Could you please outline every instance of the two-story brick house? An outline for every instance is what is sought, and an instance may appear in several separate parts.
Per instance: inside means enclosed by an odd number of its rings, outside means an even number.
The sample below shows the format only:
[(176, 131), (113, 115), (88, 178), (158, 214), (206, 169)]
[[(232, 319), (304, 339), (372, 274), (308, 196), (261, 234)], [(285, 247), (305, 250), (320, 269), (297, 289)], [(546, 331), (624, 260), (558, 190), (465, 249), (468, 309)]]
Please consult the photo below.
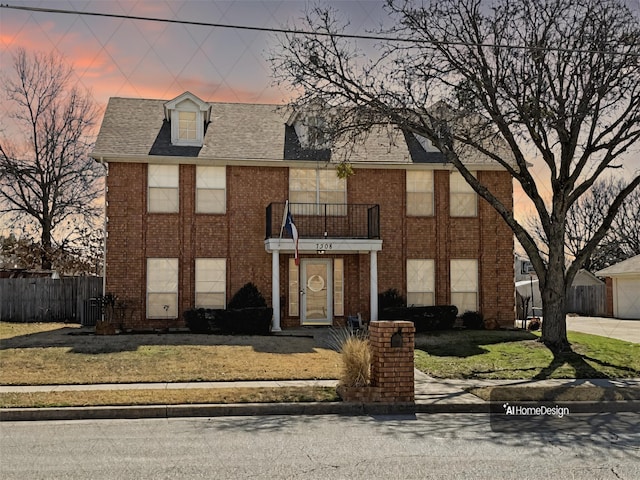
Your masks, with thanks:
[[(131, 309), (124, 328), (144, 329), (183, 325), (183, 312), (194, 307), (223, 308), (232, 295), (247, 282), (254, 282), (274, 309), (273, 329), (303, 325), (339, 325), (347, 315), (359, 313), (366, 319), (378, 318), (377, 294), (391, 288), (399, 290), (411, 305), (455, 304), (460, 311), (476, 310), (506, 326), (514, 321), (513, 238), (511, 231), (484, 200), (478, 198), (454, 168), (425, 139), (398, 132), (391, 143), (387, 134), (372, 135), (349, 156), (355, 174), (340, 180), (334, 166), (342, 154), (317, 143), (309, 125), (318, 120), (271, 105), (208, 103), (187, 92), (172, 100), (113, 98), (109, 101), (92, 157), (108, 165), (107, 206), (106, 291), (126, 300)], [(476, 174), (507, 206), (512, 204), (512, 180), (508, 172), (488, 159), (479, 156), (465, 160)], [(294, 259), (294, 240), (282, 227), (286, 201), (300, 236), (298, 243), (299, 262)]]

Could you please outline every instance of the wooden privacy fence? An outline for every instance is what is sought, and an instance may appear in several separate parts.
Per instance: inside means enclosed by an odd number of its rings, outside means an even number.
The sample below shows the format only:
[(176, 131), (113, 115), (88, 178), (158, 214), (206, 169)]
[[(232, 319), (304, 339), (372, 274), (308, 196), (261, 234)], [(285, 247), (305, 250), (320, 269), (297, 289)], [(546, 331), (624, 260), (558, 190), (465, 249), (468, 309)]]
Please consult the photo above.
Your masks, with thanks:
[(574, 313), (586, 316), (602, 316), (606, 315), (606, 287), (604, 283), (601, 285), (574, 286), (569, 289), (567, 296), (567, 312)]
[(94, 325), (101, 313), (98, 304), (94, 299), (102, 294), (102, 277), (70, 277), (61, 279), (43, 278), (28, 278), (0, 279), (0, 321), (23, 322), (65, 322), (80, 323), (84, 325)]

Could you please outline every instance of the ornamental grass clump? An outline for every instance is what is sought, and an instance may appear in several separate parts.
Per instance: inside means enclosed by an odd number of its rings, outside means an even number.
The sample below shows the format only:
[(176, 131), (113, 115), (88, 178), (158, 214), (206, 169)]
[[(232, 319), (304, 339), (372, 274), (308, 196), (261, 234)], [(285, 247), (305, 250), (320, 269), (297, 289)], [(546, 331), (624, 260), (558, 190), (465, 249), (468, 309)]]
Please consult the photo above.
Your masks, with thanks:
[(343, 369), (339, 384), (348, 387), (361, 387), (369, 385), (370, 380), (371, 360), (371, 354), (368, 339), (356, 336), (351, 336), (342, 344), (341, 354), (343, 362)]
[(331, 329), (326, 340), (326, 346), (340, 353), (342, 358), (342, 370), (339, 382), (340, 386), (347, 387), (359, 387), (368, 386), (370, 382), (370, 376), (372, 357), (367, 332), (364, 330), (357, 330), (348, 327), (337, 329)]

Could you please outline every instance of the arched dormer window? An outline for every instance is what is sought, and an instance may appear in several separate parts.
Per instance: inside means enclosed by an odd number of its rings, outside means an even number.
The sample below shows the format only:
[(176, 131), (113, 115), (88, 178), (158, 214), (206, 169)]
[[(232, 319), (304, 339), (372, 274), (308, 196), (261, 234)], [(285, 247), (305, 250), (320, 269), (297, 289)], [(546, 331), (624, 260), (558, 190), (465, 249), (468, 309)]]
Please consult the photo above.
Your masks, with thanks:
[(186, 92), (164, 104), (165, 114), (165, 120), (170, 122), (171, 126), (171, 144), (178, 146), (202, 146), (204, 137), (205, 126), (210, 120), (210, 116), (211, 106), (194, 95), (190, 92)]

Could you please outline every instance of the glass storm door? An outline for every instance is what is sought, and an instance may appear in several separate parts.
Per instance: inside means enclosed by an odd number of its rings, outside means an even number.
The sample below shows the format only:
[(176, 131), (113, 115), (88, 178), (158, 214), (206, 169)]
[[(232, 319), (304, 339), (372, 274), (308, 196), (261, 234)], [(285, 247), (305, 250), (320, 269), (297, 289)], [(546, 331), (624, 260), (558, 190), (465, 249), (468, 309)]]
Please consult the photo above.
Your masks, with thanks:
[(301, 262), (301, 303), (302, 307), (301, 312), (301, 321), (302, 325), (331, 325), (332, 321), (332, 284), (331, 259), (308, 259)]

